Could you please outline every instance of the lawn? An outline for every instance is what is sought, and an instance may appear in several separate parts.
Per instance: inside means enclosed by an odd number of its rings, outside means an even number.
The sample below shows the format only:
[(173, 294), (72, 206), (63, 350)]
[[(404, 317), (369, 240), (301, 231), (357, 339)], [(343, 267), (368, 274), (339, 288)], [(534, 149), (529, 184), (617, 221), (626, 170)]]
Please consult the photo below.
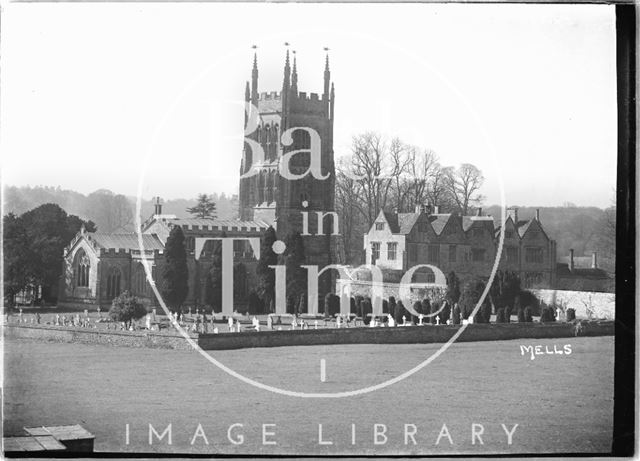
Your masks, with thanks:
[[(289, 397), (255, 388), (215, 368), (196, 352), (51, 343), (12, 340), (5, 342), (4, 435), (19, 435), (23, 426), (80, 424), (96, 435), (96, 451), (133, 451), (250, 454), (393, 454), (609, 452), (611, 441), (613, 405), (613, 337), (559, 339), (456, 343), (430, 365), (401, 382), (373, 393), (338, 399), (312, 399)], [(263, 383), (295, 391), (314, 392), (335, 392), (357, 389), (390, 379), (420, 363), (441, 346), (434, 344), (420, 345), (346, 345), (251, 349), (210, 352), (216, 358), (233, 369)], [(570, 343), (572, 354), (539, 355), (533, 360), (519, 346), (540, 345), (560, 349)], [(166, 438), (149, 445), (149, 424), (160, 433), (171, 423), (171, 446)], [(326, 361), (326, 380), (321, 383), (320, 360)], [(322, 424), (322, 440), (333, 444), (319, 444), (318, 425)], [(510, 446), (506, 434), (517, 423)], [(472, 442), (472, 429), (483, 433)]]

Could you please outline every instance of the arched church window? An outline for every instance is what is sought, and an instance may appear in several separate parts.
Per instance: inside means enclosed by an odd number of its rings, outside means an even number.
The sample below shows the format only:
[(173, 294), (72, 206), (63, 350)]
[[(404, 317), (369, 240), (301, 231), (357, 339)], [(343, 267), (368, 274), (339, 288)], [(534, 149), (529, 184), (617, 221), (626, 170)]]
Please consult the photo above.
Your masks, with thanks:
[(111, 299), (116, 297), (120, 294), (121, 282), (121, 271), (117, 268), (112, 268), (107, 277), (107, 297)]
[(84, 250), (80, 249), (75, 255), (74, 268), (76, 276), (76, 282), (77, 286), (82, 287), (88, 287), (89, 285), (90, 261)]
[(147, 283), (146, 278), (146, 273), (144, 267), (142, 263), (137, 263), (136, 268), (135, 276), (134, 277), (134, 281), (135, 293), (141, 295), (145, 295), (147, 291), (146, 287)]

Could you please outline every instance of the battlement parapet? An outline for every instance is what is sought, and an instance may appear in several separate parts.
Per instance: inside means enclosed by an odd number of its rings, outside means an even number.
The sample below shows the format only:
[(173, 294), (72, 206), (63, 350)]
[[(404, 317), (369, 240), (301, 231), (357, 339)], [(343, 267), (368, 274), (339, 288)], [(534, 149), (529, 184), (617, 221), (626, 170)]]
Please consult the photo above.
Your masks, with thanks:
[(100, 251), (100, 256), (119, 257), (129, 256), (131, 254), (131, 250), (130, 249), (126, 249), (120, 248), (119, 249), (111, 248), (105, 249), (107, 248), (101, 248)]
[(276, 91), (273, 91), (269, 92), (261, 92), (259, 96), (259, 100), (274, 100), (281, 99), (281, 93)]

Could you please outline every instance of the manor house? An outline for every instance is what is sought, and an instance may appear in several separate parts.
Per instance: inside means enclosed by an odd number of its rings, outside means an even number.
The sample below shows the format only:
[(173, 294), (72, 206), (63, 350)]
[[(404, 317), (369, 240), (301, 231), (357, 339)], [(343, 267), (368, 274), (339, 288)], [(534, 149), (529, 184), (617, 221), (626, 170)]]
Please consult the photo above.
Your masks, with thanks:
[[(369, 231), (364, 237), (364, 248), (366, 263), (376, 265), (382, 269), (386, 281), (397, 282), (408, 269), (419, 264), (429, 264), (437, 267), (446, 274), (453, 270), (461, 279), (477, 275), (488, 277), (494, 264), (500, 235), (500, 226), (496, 226), (493, 217), (482, 215), (482, 209), (478, 209), (476, 216), (464, 216), (448, 213), (439, 213), (438, 208), (417, 207), (413, 213), (395, 213), (381, 211)], [(510, 208), (505, 224), (504, 245), (499, 264), (499, 270), (517, 272), (524, 287), (553, 287), (556, 282), (556, 244), (544, 231), (538, 211), (533, 219), (519, 221), (517, 208)], [(422, 274), (417, 273), (414, 282), (434, 283), (433, 273), (426, 271)]]

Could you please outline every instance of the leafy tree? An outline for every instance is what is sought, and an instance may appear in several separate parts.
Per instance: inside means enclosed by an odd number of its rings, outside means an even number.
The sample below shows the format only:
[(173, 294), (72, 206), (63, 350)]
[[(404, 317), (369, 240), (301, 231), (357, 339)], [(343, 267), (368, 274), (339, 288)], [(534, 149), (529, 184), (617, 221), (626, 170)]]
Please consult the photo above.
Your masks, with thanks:
[(352, 297), (350, 299), (350, 313), (357, 314), (357, 309), (356, 298)]
[(459, 303), (462, 316), (465, 320), (468, 318), (473, 310), (476, 306), (485, 288), (485, 284), (481, 279), (476, 277), (468, 281), (465, 285)]
[[(415, 301), (413, 305), (413, 310), (415, 311), (419, 314), (424, 314), (422, 310), (422, 305), (420, 301)], [(415, 316), (412, 315), (412, 319), (414, 320), (415, 323)]]
[(396, 304), (396, 308), (394, 314), (394, 319), (397, 325), (401, 324), (403, 319), (402, 318), (407, 315), (407, 312), (401, 300), (398, 300)]
[(187, 257), (184, 242), (185, 238), (182, 229), (178, 226), (174, 226), (171, 231), (165, 245), (164, 254), (164, 258), (165, 262), (162, 273), (163, 282), (162, 289), (162, 295), (167, 304), (172, 310), (176, 310), (180, 308), (184, 302), (188, 294), (188, 276)]
[(532, 316), (532, 312), (531, 307), (527, 306), (524, 310), (524, 314), (525, 322), (533, 322)]
[(247, 296), (247, 271), (246, 266), (242, 263), (235, 263), (233, 269), (233, 282), (234, 300), (245, 300)]
[(258, 279), (257, 284), (257, 292), (263, 302), (266, 309), (270, 309), (272, 302), (275, 298), (275, 271), (268, 266), (278, 264), (278, 257), (272, 247), (277, 238), (274, 228), (271, 226), (265, 230), (261, 239), (261, 243), (260, 258), (257, 264), (256, 273)]
[(95, 231), (95, 224), (90, 221), (84, 221), (76, 216), (70, 216), (56, 204), (45, 204), (23, 214), (17, 218), (13, 215), (7, 217), (3, 220), (8, 227), (5, 232), (4, 250), (9, 259), (4, 261), (10, 265), (5, 268), (5, 276), (9, 282), (9, 289), (8, 296), (14, 299), (16, 293), (30, 285), (42, 287), (42, 299), (53, 303), (57, 297), (57, 289), (62, 271), (64, 249), (84, 224), (87, 231), (91, 232)]
[(303, 238), (299, 232), (288, 233), (286, 241), (286, 250), (282, 258), (284, 264), (286, 268), (286, 293), (293, 296), (298, 300), (301, 295), (307, 295), (307, 283), (306, 270), (301, 267), (305, 262), (305, 251)]
[(447, 287), (446, 295), (445, 296), (449, 303), (453, 305), (459, 301), (461, 293), (460, 290), (460, 281), (454, 271), (450, 271), (446, 278)]
[(455, 325), (459, 325), (461, 322), (461, 314), (459, 306), (457, 304), (453, 306), (452, 313), (452, 323)]
[(147, 314), (147, 310), (143, 304), (139, 301), (137, 297), (131, 295), (128, 291), (125, 291), (117, 297), (113, 299), (111, 309), (110, 307), (109, 314), (110, 318), (114, 321), (124, 322), (127, 327), (128, 328), (133, 320), (136, 320), (141, 318)]
[(440, 315), (441, 323), (447, 324), (446, 323), (451, 317), (451, 305), (448, 301), (443, 301), (445, 305), (439, 315)]
[(257, 314), (262, 312), (262, 304), (260, 298), (254, 290), (249, 293), (248, 300), (248, 310), (249, 314)]
[(189, 207), (187, 208), (187, 212), (191, 214), (195, 217), (203, 219), (212, 218), (210, 219), (216, 218), (216, 204), (213, 199), (213, 197), (206, 194), (198, 194), (197, 203), (195, 206)]
[[(212, 265), (207, 275), (205, 291), (205, 302), (212, 307), (214, 312), (222, 312), (222, 246), (221, 242), (215, 242), (215, 244), (213, 252)], [(234, 289), (236, 281), (234, 276)], [(223, 232), (223, 237), (227, 236)]]
[(328, 292), (325, 296), (324, 301), (324, 311), (323, 313), (325, 318), (330, 318), (331, 316), (331, 305), (330, 307), (331, 302), (331, 298), (332, 294)]
[(15, 305), (15, 296), (30, 283), (29, 271), (27, 265), (29, 244), (26, 238), (26, 233), (22, 221), (14, 213), (9, 213), (3, 217), (3, 258), (4, 272), (3, 277), (5, 301), (7, 306), (12, 307)]

